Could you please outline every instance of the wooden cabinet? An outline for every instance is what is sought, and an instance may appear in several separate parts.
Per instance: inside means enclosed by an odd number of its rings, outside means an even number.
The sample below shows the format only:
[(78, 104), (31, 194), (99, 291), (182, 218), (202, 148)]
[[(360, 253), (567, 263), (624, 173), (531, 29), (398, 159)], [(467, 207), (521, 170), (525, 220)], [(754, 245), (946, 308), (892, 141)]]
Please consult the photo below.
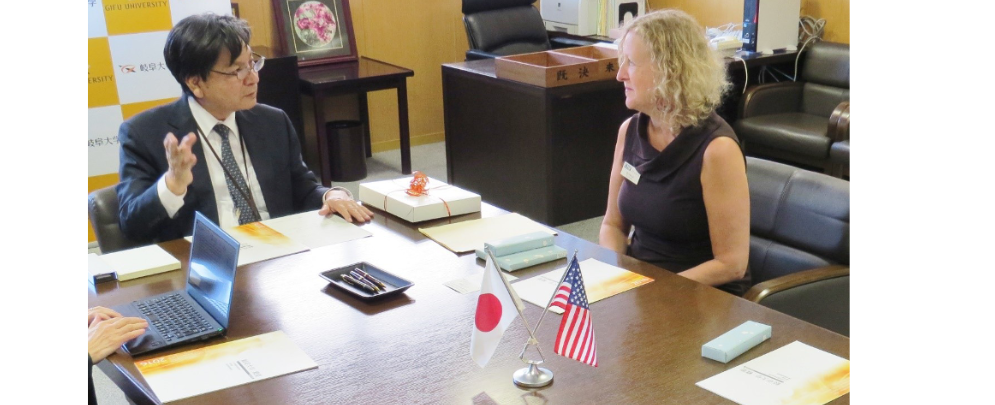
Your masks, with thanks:
[(468, 62), (442, 65), (448, 182), (457, 186), (479, 193), (484, 200), (507, 210), (516, 212), (543, 223), (555, 226), (603, 215), (605, 211), (610, 170), (619, 125), (635, 112), (626, 109), (623, 85), (613, 79), (551, 88), (545, 88), (496, 78), (493, 59)]

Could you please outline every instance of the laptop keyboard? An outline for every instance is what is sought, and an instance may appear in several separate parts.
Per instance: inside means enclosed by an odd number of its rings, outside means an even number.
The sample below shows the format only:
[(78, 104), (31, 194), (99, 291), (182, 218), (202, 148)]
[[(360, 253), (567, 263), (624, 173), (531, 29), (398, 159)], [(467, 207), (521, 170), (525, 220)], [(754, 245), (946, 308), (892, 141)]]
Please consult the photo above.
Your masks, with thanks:
[(168, 295), (137, 303), (135, 307), (147, 318), (149, 322), (168, 343), (184, 337), (205, 332), (211, 329), (211, 325), (201, 316), (200, 312), (195, 310), (181, 294)]

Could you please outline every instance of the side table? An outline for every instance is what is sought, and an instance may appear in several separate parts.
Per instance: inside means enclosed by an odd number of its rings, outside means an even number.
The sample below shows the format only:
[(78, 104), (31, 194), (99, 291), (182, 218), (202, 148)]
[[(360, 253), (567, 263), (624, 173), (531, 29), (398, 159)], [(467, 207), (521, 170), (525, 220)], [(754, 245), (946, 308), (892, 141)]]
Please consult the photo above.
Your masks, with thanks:
[(362, 57), (354, 62), (306, 67), (300, 69), (300, 86), (302, 92), (313, 97), (319, 155), (319, 160), (322, 184), (329, 186), (331, 182), (330, 160), (328, 148), (324, 102), (326, 97), (344, 94), (359, 94), (360, 119), (364, 124), (367, 157), (372, 156), (370, 137), (367, 92), (394, 88), (397, 92), (402, 174), (411, 174), (410, 143), (406, 82), (406, 78), (415, 75), (412, 70), (369, 58)]

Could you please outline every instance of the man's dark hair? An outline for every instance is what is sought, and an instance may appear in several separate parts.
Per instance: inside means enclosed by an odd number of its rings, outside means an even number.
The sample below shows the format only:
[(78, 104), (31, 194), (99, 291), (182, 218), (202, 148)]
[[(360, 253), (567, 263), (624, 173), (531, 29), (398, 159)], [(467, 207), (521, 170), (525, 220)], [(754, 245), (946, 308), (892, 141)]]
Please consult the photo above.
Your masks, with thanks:
[(185, 93), (192, 96), (191, 91), (185, 83), (186, 79), (196, 75), (206, 80), (224, 48), (230, 52), (232, 63), (242, 54), (245, 44), (249, 43), (251, 33), (246, 21), (230, 16), (205, 13), (187, 17), (178, 22), (167, 36), (166, 43), (163, 51), (166, 65)]

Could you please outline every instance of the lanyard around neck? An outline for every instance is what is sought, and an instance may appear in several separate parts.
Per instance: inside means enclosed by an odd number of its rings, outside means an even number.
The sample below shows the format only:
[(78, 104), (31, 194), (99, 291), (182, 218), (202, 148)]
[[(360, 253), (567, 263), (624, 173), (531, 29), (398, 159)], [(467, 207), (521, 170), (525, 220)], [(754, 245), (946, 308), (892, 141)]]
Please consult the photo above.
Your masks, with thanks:
[[(238, 136), (241, 148), (243, 160), (243, 165), (246, 171), (245, 184), (245, 189), (239, 185), (234, 176), (223, 163), (223, 161), (218, 155), (206, 136), (198, 124), (197, 129), (198, 133), (208, 146), (214, 156), (221, 165), (223, 171), (227, 179), (249, 204), (256, 218), (261, 218), (249, 187), (250, 172), (247, 163), (245, 142), (243, 136)], [(220, 137), (222, 142), (228, 141), (224, 137)]]

